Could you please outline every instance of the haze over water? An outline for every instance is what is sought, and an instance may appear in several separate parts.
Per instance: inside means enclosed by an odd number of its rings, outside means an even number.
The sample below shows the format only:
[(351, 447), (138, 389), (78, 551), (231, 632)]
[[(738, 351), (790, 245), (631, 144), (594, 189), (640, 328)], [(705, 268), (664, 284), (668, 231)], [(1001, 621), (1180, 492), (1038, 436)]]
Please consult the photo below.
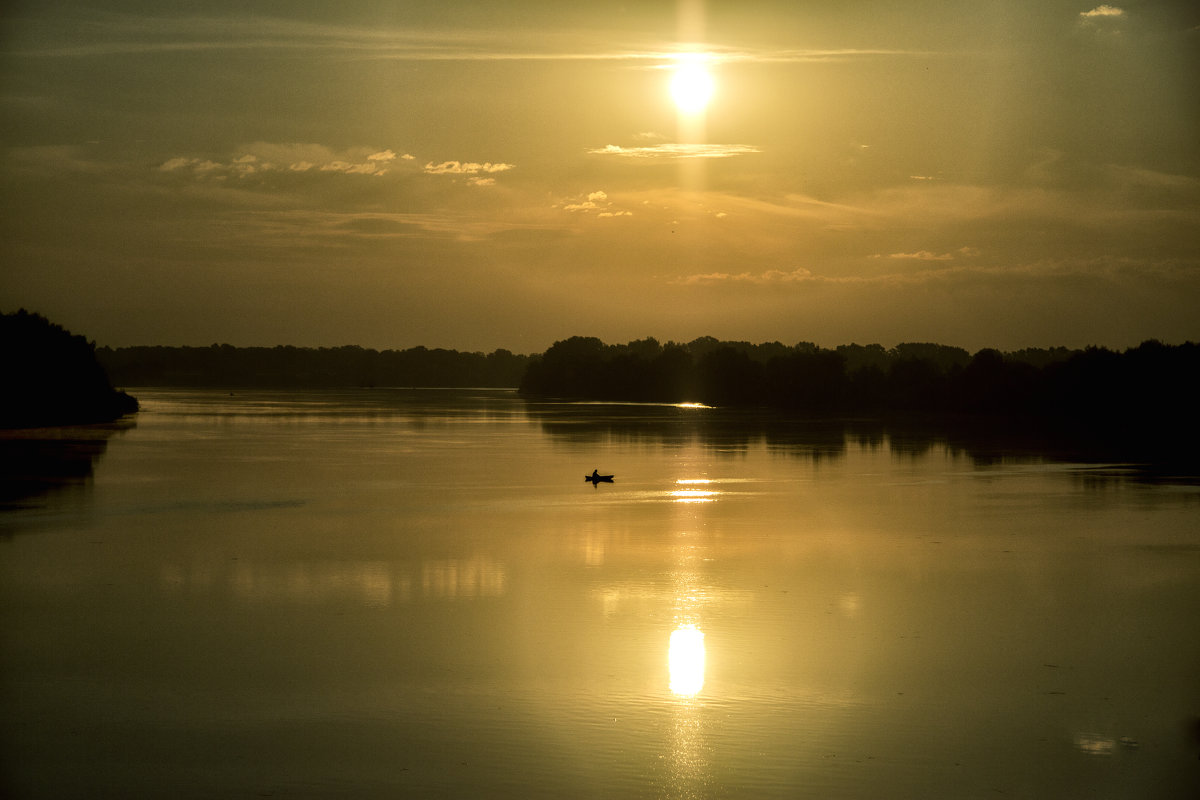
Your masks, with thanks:
[[(93, 473), (0, 506), (0, 689), (4, 789), (10, 796), (549, 797), (1187, 797), (1199, 787), (1200, 643), (1200, 492), (1192, 480), (1155, 477), (1128, 467), (945, 444), (938, 439), (701, 408), (523, 402), (503, 391), (226, 392), (136, 391), (143, 408), (132, 428), (106, 433), (45, 430), (58, 444), (35, 443), (44, 456), (57, 446), (93, 461)], [(31, 448), (28, 431), (4, 433), (3, 448)], [(597, 487), (580, 480), (595, 468), (616, 478)]]

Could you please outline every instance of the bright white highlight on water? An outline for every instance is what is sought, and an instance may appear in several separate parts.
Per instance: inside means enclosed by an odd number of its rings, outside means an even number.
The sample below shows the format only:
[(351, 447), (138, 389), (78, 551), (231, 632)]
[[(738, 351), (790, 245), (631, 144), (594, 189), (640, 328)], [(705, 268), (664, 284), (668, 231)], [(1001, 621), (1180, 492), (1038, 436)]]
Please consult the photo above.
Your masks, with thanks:
[(718, 492), (692, 489), (683, 489), (670, 492), (670, 495), (673, 501), (679, 503), (700, 503), (713, 502), (718, 494)]
[(695, 486), (706, 486), (712, 483), (711, 479), (679, 479), (675, 481), (677, 485), (690, 487), (676, 490), (669, 493), (674, 502), (683, 503), (704, 503), (714, 501), (721, 492), (708, 489), (698, 488), (689, 488)]
[(669, 663), (670, 691), (679, 696), (690, 697), (699, 693), (704, 683), (706, 654), (703, 632), (693, 626), (689, 625), (675, 630), (671, 633), (668, 659)]

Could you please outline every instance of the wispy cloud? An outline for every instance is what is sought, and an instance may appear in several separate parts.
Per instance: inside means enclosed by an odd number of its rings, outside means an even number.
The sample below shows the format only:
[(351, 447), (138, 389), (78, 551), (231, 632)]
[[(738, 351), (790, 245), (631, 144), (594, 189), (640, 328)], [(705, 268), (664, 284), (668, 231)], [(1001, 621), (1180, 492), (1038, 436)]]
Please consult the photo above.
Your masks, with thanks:
[(353, 241), (428, 238), (463, 241), (481, 241), (505, 232), (546, 230), (547, 226), (537, 222), (485, 217), (472, 213), (431, 212), (427, 213), (341, 212), (310, 209), (297, 209), (286, 211), (268, 211), (238, 214), (238, 224), (244, 228), (244, 234), (258, 246), (295, 247), (299, 243), (322, 243), (333, 246)]
[(479, 173), (497, 173), (513, 169), (514, 165), (506, 163), (492, 163), (464, 162), (456, 161), (446, 161), (436, 164), (429, 162), (424, 166), (424, 172), (430, 174), (475, 175)]
[[(905, 252), (890, 253), (886, 257), (890, 259), (899, 260), (932, 261), (951, 261), (963, 257), (974, 257), (980, 255), (980, 251), (976, 248), (970, 247), (962, 247), (955, 251), (943, 253), (936, 253), (926, 250), (904, 253)], [(884, 256), (877, 254), (873, 258), (879, 258)]]
[(1111, 164), (1104, 167), (1104, 173), (1112, 184), (1121, 187), (1146, 187), (1150, 188), (1188, 190), (1194, 191), (1200, 188), (1200, 180), (1191, 176), (1162, 172), (1139, 167)]
[(378, 151), (371, 148), (360, 148), (339, 152), (314, 144), (280, 144), (259, 142), (238, 149), (239, 155), (219, 161), (208, 158), (181, 156), (168, 159), (157, 168), (164, 173), (187, 174), (199, 178), (221, 179), (242, 178), (269, 173), (302, 173), (310, 171), (379, 176), (389, 172), (394, 162), (413, 160), (410, 154), (398, 155), (390, 149)]
[(935, 254), (929, 251), (923, 250), (910, 253), (893, 253), (886, 256), (891, 259), (907, 260), (930, 261), (946, 261), (953, 260), (954, 256), (948, 253), (939, 254)]
[(813, 275), (809, 269), (797, 268), (789, 271), (769, 270), (756, 274), (748, 272), (734, 273), (716, 272), (686, 276), (670, 282), (679, 285), (707, 285), (730, 284), (758, 285), (787, 284), (826, 280)]
[(774, 269), (756, 273), (730, 273), (716, 272), (684, 276), (668, 281), (674, 285), (704, 287), (773, 287), (814, 285), (837, 286), (851, 285), (890, 287), (966, 283), (981, 281), (1017, 281), (1023, 283), (1064, 279), (1073, 280), (1083, 278), (1091, 282), (1102, 280), (1141, 280), (1152, 277), (1165, 281), (1194, 285), (1199, 274), (1194, 264), (1167, 259), (1156, 262), (1116, 258), (1080, 259), (1050, 259), (1021, 263), (1009, 266), (993, 265), (964, 265), (942, 266), (908, 272), (892, 272), (881, 274), (819, 275), (804, 268), (785, 270)]
[[(416, 159), (411, 153), (400, 154), (389, 148), (380, 150), (368, 147), (339, 151), (315, 144), (280, 144), (260, 142), (239, 149), (239, 154), (223, 160), (189, 156), (180, 156), (167, 159), (157, 169), (163, 173), (185, 174), (200, 178), (217, 179), (242, 178), (269, 173), (336, 173), (379, 177), (399, 168), (415, 172), (418, 167), (406, 165)], [(516, 168), (513, 164), (500, 162), (481, 162), (448, 160), (437, 163), (428, 161), (420, 171), (429, 175), (467, 176), (470, 185), (487, 186), (495, 182), (493, 175)]]
[(595, 213), (597, 217), (603, 218), (624, 217), (633, 216), (632, 212), (614, 207), (606, 192), (601, 189), (590, 193), (584, 198), (579, 198), (559, 205), (564, 211), (575, 213)]
[(296, 19), (250, 15), (207, 16), (190, 15), (81, 14), (73, 17), (69, 12), (57, 16), (55, 29), (41, 39), (47, 43), (35, 48), (18, 49), (13, 54), (19, 56), (59, 57), (84, 57), (152, 53), (302, 49), (313, 54), (369, 56), (373, 54), (408, 54), (415, 58), (451, 58), (487, 49), (496, 38), (494, 34), (464, 31), (438, 32), (391, 28), (323, 24)]
[(176, 15), (92, 14), (61, 14), (38, 46), (19, 47), (9, 54), (19, 57), (66, 57), (75, 58), (162, 53), (305, 50), (309, 54), (343, 58), (419, 61), (529, 61), (624, 62), (652, 68), (668, 68), (683, 58), (694, 58), (698, 49), (709, 63), (794, 63), (844, 61), (868, 58), (930, 56), (930, 51), (878, 48), (827, 48), (747, 49), (708, 43), (662, 41), (648, 37), (616, 49), (601, 32), (573, 29), (526, 31), (464, 28), (429, 30), (402, 27), (332, 24), (273, 16), (234, 14), (219, 16), (187, 14)]
[(703, 158), (725, 158), (762, 152), (756, 146), (741, 144), (705, 144), (663, 143), (665, 144), (630, 147), (609, 144), (603, 147), (590, 149), (586, 153), (594, 155), (614, 156), (633, 159), (680, 159)]
[(1128, 16), (1124, 9), (1105, 4), (1079, 14), (1079, 23), (1081, 27), (1105, 36), (1120, 37), (1126, 27)]
[(1123, 9), (1105, 4), (1088, 11), (1080, 13), (1080, 17), (1089, 20), (1100, 18), (1113, 18), (1122, 17), (1126, 14)]

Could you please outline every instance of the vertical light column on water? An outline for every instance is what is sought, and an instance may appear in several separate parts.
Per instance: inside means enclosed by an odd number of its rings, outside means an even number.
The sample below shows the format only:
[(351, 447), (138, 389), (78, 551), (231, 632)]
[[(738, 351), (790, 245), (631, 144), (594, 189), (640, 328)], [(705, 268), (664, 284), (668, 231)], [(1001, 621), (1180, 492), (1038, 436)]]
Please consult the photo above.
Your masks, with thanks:
[(674, 516), (673, 623), (668, 645), (667, 660), (672, 709), (668, 762), (672, 790), (680, 797), (702, 796), (712, 781), (711, 746), (704, 700), (700, 698), (706, 682), (707, 650), (703, 628), (706, 607), (718, 600), (704, 573), (706, 542), (705, 510), (719, 495), (705, 478), (684, 478), (676, 482), (681, 488), (671, 492), (672, 506), (677, 512)]

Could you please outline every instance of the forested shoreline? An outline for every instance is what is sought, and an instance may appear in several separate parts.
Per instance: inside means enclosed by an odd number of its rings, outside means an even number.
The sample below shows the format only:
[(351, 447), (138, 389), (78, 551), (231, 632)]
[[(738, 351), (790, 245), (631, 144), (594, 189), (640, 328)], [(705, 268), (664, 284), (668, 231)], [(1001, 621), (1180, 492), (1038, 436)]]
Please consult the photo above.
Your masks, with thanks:
[(3, 370), (4, 386), (0, 393), (0, 428), (16, 428), (99, 423), (112, 421), (138, 410), (138, 403), (133, 397), (114, 388), (96, 356), (95, 344), (34, 313), (22, 309), (14, 313), (0, 313), (0, 362)]
[(879, 419), (921, 418), (943, 424), (964, 420), (993, 421), (1070, 434), (1131, 449), (1181, 451), (1199, 445), (1194, 379), (1200, 372), (1200, 346), (1192, 342), (1172, 346), (1152, 339), (1120, 352), (1106, 348), (1034, 348), (1005, 353), (988, 347), (972, 354), (963, 348), (930, 343), (844, 345), (831, 349), (804, 342), (794, 345), (722, 341), (706, 336), (687, 343), (661, 343), (652, 338), (611, 345), (593, 337), (574, 336), (557, 342), (540, 355), (518, 355), (502, 348), (487, 354), (421, 347), (381, 351), (354, 346), (329, 348), (269, 347), (101, 347), (23, 309), (3, 316), (4, 352), (9, 378), (0, 423), (10, 427), (110, 420), (136, 409), (136, 401), (112, 385), (274, 388), (399, 387), (516, 387), (523, 398), (701, 404), (735, 408), (765, 408), (806, 416)]
[(647, 339), (611, 346), (594, 337), (574, 337), (559, 342), (530, 362), (519, 390), (523, 397), (679, 403), (690, 402), (729, 407), (763, 407), (800, 414), (820, 416), (996, 421), (1034, 427), (1132, 451), (1177, 451), (1198, 445), (1195, 376), (1200, 373), (1200, 345), (1167, 345), (1152, 339), (1120, 353), (1103, 347), (1031, 349), (1007, 353), (985, 348), (973, 354), (961, 348), (927, 343), (905, 343), (886, 350), (880, 345), (844, 345), (830, 350), (810, 344), (722, 342), (708, 337), (684, 344)]
[(531, 357), (500, 349), (487, 353), (417, 347), (404, 350), (377, 350), (353, 346), (328, 348), (274, 347), (236, 347), (226, 344), (204, 347), (141, 346), (99, 349), (96, 353), (114, 381), (126, 386), (177, 386), (262, 388), (417, 387), (517, 387)]

